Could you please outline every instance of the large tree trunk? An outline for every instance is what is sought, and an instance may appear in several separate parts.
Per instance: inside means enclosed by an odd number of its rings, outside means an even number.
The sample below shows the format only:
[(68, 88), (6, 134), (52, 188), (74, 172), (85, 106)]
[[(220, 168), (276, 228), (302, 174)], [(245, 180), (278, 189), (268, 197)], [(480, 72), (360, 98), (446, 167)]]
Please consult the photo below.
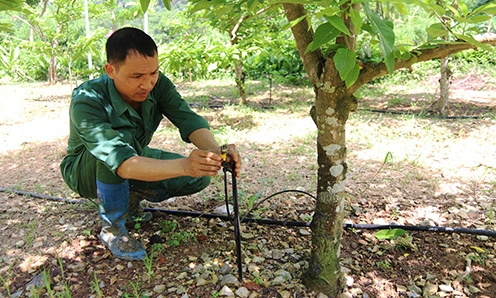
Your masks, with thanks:
[[(304, 54), (306, 47), (313, 38), (313, 30), (307, 26), (307, 22), (303, 21), (292, 27), (292, 28), (304, 66), (314, 86), (316, 98), (314, 107), (310, 113), (318, 129), (317, 143), (318, 157), (318, 171), (317, 200), (314, 214), (311, 225), (312, 235), (311, 255), (308, 270), (303, 274), (302, 279), (305, 285), (311, 289), (334, 297), (341, 293), (344, 287), (344, 283), (340, 265), (340, 253), (344, 213), (344, 183), (347, 171), (346, 160), (346, 149), (345, 126), (350, 111), (355, 102), (340, 78), (334, 66), (332, 58), (324, 58), (320, 50)], [(306, 14), (302, 5), (284, 4), (286, 15), (290, 22)]]
[(355, 110), (357, 105), (356, 98), (350, 94), (337, 74), (331, 59), (327, 59), (322, 80), (326, 86), (340, 86), (327, 88), (318, 88), (316, 92), (316, 105), (312, 113), (313, 118), (318, 128), (317, 144), (318, 156), (318, 167), (317, 200), (315, 211), (311, 225), (312, 237), (311, 256), (309, 262), (309, 267), (302, 277), (304, 283), (307, 287), (334, 297), (342, 293), (345, 285), (340, 265), (341, 242), (343, 230), (345, 191), (345, 182), (347, 170), (346, 156), (347, 152), (346, 143), (346, 123), (350, 112)]

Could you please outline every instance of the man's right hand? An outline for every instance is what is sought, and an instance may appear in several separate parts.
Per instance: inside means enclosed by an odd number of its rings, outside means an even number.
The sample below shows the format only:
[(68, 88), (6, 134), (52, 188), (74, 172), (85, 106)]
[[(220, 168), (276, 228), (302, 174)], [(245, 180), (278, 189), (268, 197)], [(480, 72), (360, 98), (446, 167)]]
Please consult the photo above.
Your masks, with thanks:
[(184, 169), (187, 175), (195, 178), (203, 176), (214, 176), (218, 173), (222, 166), (222, 160), (220, 156), (216, 153), (204, 150), (194, 149), (190, 154), (184, 161)]

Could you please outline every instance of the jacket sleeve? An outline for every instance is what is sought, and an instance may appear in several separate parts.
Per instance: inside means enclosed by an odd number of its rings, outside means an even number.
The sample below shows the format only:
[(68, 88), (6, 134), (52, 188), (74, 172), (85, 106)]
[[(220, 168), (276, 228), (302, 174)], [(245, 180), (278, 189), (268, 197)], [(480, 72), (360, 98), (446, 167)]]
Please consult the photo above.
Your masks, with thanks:
[(159, 78), (155, 87), (153, 96), (156, 98), (159, 108), (164, 116), (166, 117), (179, 129), (182, 140), (186, 142), (190, 142), (189, 135), (194, 131), (201, 128), (205, 128), (210, 129), (207, 121), (201, 116), (190, 109), (189, 105), (178, 92), (172, 82), (164, 75), (160, 73)]
[(105, 99), (101, 99), (101, 94), (91, 96), (87, 91), (80, 94), (73, 94), (73, 99), (70, 110), (70, 119), (72, 127), (82, 145), (94, 156), (99, 160), (106, 164), (109, 169), (115, 174), (118, 167), (127, 159), (138, 154), (130, 144), (134, 143), (132, 134), (123, 129), (118, 128), (118, 123), (112, 123), (112, 114), (109, 109), (105, 107)]

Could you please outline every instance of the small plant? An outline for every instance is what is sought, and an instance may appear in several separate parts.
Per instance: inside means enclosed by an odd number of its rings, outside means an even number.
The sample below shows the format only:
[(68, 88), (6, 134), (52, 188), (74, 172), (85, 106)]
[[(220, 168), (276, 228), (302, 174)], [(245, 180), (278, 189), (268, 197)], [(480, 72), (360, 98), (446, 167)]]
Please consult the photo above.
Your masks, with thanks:
[(164, 220), (160, 220), (158, 224), (159, 224), (159, 227), (162, 233), (166, 234), (174, 231), (181, 226), (179, 224), (177, 221), (173, 220), (174, 221)]
[(172, 246), (178, 246), (183, 243), (187, 242), (190, 240), (194, 241), (198, 240), (191, 234), (185, 231), (183, 232), (176, 232), (172, 234), (167, 242), (167, 244), (168, 244)]
[(256, 284), (261, 285), (263, 284), (263, 280), (257, 272), (254, 272), (253, 275), (253, 280)]
[(391, 268), (391, 264), (386, 260), (382, 261), (377, 261), (376, 264), (377, 266), (382, 268), (385, 269), (389, 269)]
[(49, 297), (53, 298), (55, 297), (52, 289), (51, 288), (50, 278), (50, 274), (49, 270), (48, 273), (45, 268), (42, 273), (43, 278), (45, 285), (46, 290)]
[(1, 275), (0, 277), (0, 281), (3, 286), (5, 289), (7, 293), (7, 297), (11, 297), (10, 286), (10, 280), (12, 276), (11, 270), (12, 268), (12, 264), (9, 269), (5, 280)]
[(161, 252), (163, 249), (162, 245), (160, 243), (156, 243), (152, 245), (152, 247), (151, 252), (145, 257), (144, 262), (145, 268), (149, 277), (153, 277), (154, 275), (153, 266), (153, 262), (154, 256), (156, 251)]
[(27, 246), (30, 246), (34, 240), (36, 227), (37, 227), (38, 221), (39, 220), (35, 219), (30, 223), (26, 223), (25, 226), (28, 230), (27, 235), (23, 237), (25, 241)]
[(376, 233), (375, 236), (378, 240), (390, 240), (393, 245), (394, 245), (396, 249), (402, 250), (409, 249), (416, 251), (417, 247), (412, 241), (413, 237), (408, 234), (405, 230), (401, 229), (389, 229), (385, 230), (381, 230)]
[(476, 251), (474, 252), (472, 252), (467, 255), (467, 257), (471, 259), (473, 261), (480, 264), (484, 264), (486, 260), (488, 257), (488, 251), (482, 248), (476, 246), (472, 246), (470, 247)]
[(98, 297), (103, 297), (103, 294), (100, 287), (98, 278), (96, 274), (96, 272), (92, 272), (94, 273), (94, 278), (92, 282), (91, 283), (91, 291), (95, 293), (97, 296)]
[(136, 282), (132, 281), (129, 281), (130, 286), (131, 284), (132, 290), (132, 296), (129, 296), (129, 294), (125, 295), (128, 297), (135, 297), (140, 298), (142, 297), (141, 292), (141, 290), (142, 286), (140, 281), (138, 279)]

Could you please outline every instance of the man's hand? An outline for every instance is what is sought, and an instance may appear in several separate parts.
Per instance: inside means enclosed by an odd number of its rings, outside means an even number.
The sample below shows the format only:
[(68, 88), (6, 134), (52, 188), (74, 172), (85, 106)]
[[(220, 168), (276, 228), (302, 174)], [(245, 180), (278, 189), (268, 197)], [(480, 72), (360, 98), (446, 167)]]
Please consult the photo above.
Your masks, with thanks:
[(226, 144), (227, 150), (227, 161), (234, 161), (235, 167), (235, 172), (237, 177), (239, 178), (240, 176), (240, 172), (241, 166), (242, 164), (240, 155), (235, 145), (233, 144), (228, 144), (227, 146)]
[(187, 158), (184, 159), (184, 165), (183, 163), (184, 170), (188, 175), (195, 178), (203, 176), (215, 176), (222, 167), (222, 159), (218, 154), (204, 150), (194, 149)]

